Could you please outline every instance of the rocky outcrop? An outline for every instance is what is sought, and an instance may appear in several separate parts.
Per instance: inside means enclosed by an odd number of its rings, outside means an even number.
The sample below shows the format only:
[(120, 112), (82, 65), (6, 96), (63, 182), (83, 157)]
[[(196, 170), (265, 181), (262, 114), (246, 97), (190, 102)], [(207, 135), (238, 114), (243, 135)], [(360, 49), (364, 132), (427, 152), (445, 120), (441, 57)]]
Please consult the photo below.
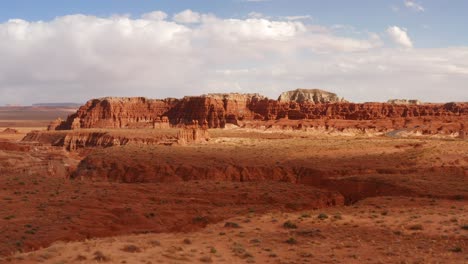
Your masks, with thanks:
[(161, 117), (163, 118), (156, 117), (154, 121), (153, 122), (153, 128), (158, 129), (165, 129), (170, 128), (169, 118), (166, 116)]
[(386, 135), (392, 137), (399, 137), (428, 136), (450, 138), (465, 138), (464, 125), (467, 121), (461, 120), (459, 116), (435, 116), (431, 117), (395, 118), (390, 118), (371, 120), (322, 119), (315, 119), (293, 120), (284, 119), (264, 121), (250, 121), (245, 123), (243, 128), (267, 131), (295, 131), (306, 132), (310, 134), (351, 136), (381, 136)]
[(172, 99), (159, 100), (155, 99), (149, 99), (141, 97), (131, 98), (123, 98), (108, 97), (104, 98), (90, 100), (84, 105), (80, 107), (76, 113), (69, 116), (56, 130), (65, 130), (83, 128), (150, 128), (154, 127), (154, 123), (159, 121), (169, 110), (173, 108), (178, 100)]
[(209, 139), (209, 135), (206, 129), (191, 127), (190, 128), (174, 129), (167, 129), (160, 133), (147, 133), (143, 131), (139, 133), (125, 131), (121, 133), (114, 131), (78, 130), (76, 131), (33, 131), (29, 133), (23, 138), (22, 142), (37, 142), (45, 145), (58, 146), (70, 151), (90, 147), (104, 147), (120, 146), (132, 144), (151, 145), (165, 145), (182, 144), (199, 143)]
[(7, 128), (5, 129), (4, 130), (0, 132), (0, 134), (18, 134), (19, 132), (17, 129)]
[(278, 99), (279, 102), (289, 102), (306, 103), (304, 102), (317, 104), (330, 103), (336, 103), (345, 102), (344, 98), (339, 98), (336, 94), (318, 89), (297, 89), (292, 91), (288, 91), (281, 94)]
[(74, 118), (71, 124), (71, 130), (80, 129), (81, 127), (81, 121), (79, 117), (75, 117), (77, 118)]
[(228, 124), (243, 126), (248, 122), (288, 119), (289, 120), (395, 120), (396, 124), (400, 124), (399, 119), (446, 117), (452, 117), (454, 122), (465, 123), (468, 115), (468, 103), (429, 104), (405, 103), (399, 103), (395, 100), (390, 103), (352, 103), (346, 102), (335, 94), (319, 90), (309, 90), (299, 89), (282, 94), (278, 100), (272, 100), (257, 94), (240, 94), (236, 93), (222, 94), (211, 94), (199, 96), (185, 97), (181, 99), (170, 99), (159, 100), (140, 97), (134, 98), (116, 98), (110, 97), (90, 100), (74, 114), (69, 116), (66, 121), (55, 120), (49, 127), (50, 130), (69, 130), (83, 128), (149, 128), (162, 129), (170, 127), (190, 125), (196, 121), (199, 127), (216, 128), (224, 128)]
[(229, 94), (210, 94), (197, 97), (185, 97), (167, 114), (173, 124), (190, 124), (194, 121), (197, 121), (201, 125), (205, 125), (211, 128), (224, 128), (227, 123), (235, 124), (237, 125), (240, 120), (252, 120), (256, 114), (252, 111), (251, 106), (262, 100), (269, 100), (264, 97), (257, 94), (244, 94), (233, 93)]
[(207, 130), (205, 129), (194, 128), (196, 127), (192, 128), (184, 128), (180, 130), (179, 131), (177, 135), (177, 142), (180, 144), (195, 143), (199, 143), (208, 140), (210, 137)]
[[(47, 130), (49, 131), (60, 130), (62, 125), (64, 124), (64, 122), (61, 118), (57, 118), (57, 119), (53, 121), (48, 125)], [(71, 127), (70, 128), (71, 130)]]
[(418, 100), (412, 99), (413, 100), (403, 99), (391, 99), (387, 101), (391, 104), (395, 104), (412, 105), (418, 105), (422, 104), (422, 102)]

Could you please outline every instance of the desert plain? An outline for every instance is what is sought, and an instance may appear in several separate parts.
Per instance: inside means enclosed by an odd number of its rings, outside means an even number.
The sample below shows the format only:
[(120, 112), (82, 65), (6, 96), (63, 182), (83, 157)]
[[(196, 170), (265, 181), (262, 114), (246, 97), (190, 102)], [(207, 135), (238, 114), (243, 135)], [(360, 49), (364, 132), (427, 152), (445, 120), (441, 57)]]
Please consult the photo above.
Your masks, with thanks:
[[(355, 118), (313, 118), (301, 115), (314, 112), (308, 104), (293, 102), (286, 107), (269, 102), (267, 118), (244, 114), (245, 109), (264, 114), (249, 105), (235, 95), (235, 99), (215, 97), (199, 105), (197, 98), (179, 102), (168, 101), (158, 108), (146, 107), (154, 103), (138, 99), (108, 99), (90, 101), (78, 110), (48, 109), (45, 115), (14, 110), (4, 109), (0, 127), (0, 263), (340, 263), (468, 263), (468, 142), (463, 134), (468, 118), (467, 104), (442, 106), (452, 114), (422, 114), (393, 117), (372, 116)], [(140, 111), (157, 112), (168, 105), (168, 117), (155, 118)], [(46, 130), (48, 123), (58, 116), (66, 121), (54, 121)], [(392, 115), (393, 105), (389, 111), (377, 110), (384, 115)], [(319, 108), (331, 102), (316, 102)], [(271, 104), (277, 109), (272, 119)], [(406, 105), (397, 108), (415, 109)], [(343, 101), (330, 106), (337, 108)]]

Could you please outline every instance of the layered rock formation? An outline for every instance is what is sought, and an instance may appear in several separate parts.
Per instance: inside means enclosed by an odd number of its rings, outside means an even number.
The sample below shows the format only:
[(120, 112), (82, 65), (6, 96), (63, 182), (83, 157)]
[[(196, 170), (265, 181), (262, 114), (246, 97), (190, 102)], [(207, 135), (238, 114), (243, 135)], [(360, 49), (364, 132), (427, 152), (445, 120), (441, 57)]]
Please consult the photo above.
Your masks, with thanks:
[[(287, 120), (394, 120), (393, 124), (400, 124), (401, 119), (428, 118), (450, 118), (441, 122), (454, 122), (466, 126), (468, 115), (468, 103), (428, 104), (420, 104), (416, 102), (398, 103), (401, 101), (393, 101), (389, 103), (348, 103), (334, 94), (316, 89), (312, 90), (299, 89), (294, 91), (283, 93), (278, 100), (272, 100), (257, 94), (211, 94), (199, 96), (185, 97), (181, 99), (147, 99), (142, 97), (132, 98), (116, 98), (110, 97), (90, 100), (75, 113), (69, 116), (66, 121), (55, 120), (49, 127), (50, 130), (66, 130), (84, 128), (165, 128), (172, 126), (183, 126), (196, 122), (200, 127), (215, 128), (223, 128), (228, 124), (243, 126), (250, 121)], [(392, 130), (406, 127), (393, 125)]]
[(5, 129), (4, 130), (0, 132), (2, 134), (17, 134), (19, 133), (17, 129), (7, 128)]
[(69, 116), (66, 121), (61, 122), (60, 125), (56, 126), (57, 120), (50, 126), (51, 130), (65, 130), (83, 128), (149, 128), (154, 127), (154, 123), (162, 119), (164, 114), (174, 107), (178, 100), (172, 99), (156, 100), (158, 99), (149, 99), (141, 97), (129, 98), (122, 98), (108, 97), (104, 98), (91, 100), (79, 108), (77, 112)]
[(209, 139), (209, 135), (206, 129), (193, 127), (178, 129), (169, 129), (157, 130), (153, 133), (145, 131), (129, 133), (120, 133), (117, 131), (84, 130), (70, 131), (33, 131), (29, 133), (23, 138), (22, 142), (35, 142), (47, 145), (58, 146), (70, 151), (74, 151), (78, 149), (89, 147), (104, 147), (120, 146), (132, 144), (151, 145), (165, 145), (199, 143)]
[(336, 94), (318, 89), (297, 89), (292, 91), (288, 91), (281, 94), (278, 99), (279, 102), (294, 102), (303, 103), (305, 102), (318, 104), (323, 103), (336, 103), (345, 102), (344, 98), (339, 98)]
[[(47, 128), (48, 131), (60, 130), (64, 124), (64, 121), (60, 118), (58, 118), (56, 119), (49, 124)], [(70, 128), (71, 130), (71, 127)]]
[(412, 105), (418, 105), (422, 104), (422, 102), (418, 100), (412, 99), (413, 100), (403, 99), (391, 99), (387, 101), (391, 104), (395, 104)]
[(201, 125), (205, 125), (211, 128), (224, 128), (227, 123), (236, 124), (237, 126), (239, 120), (254, 120), (255, 114), (251, 107), (261, 101), (269, 100), (266, 98), (257, 94), (244, 94), (233, 93), (229, 94), (210, 94), (197, 97), (185, 97), (178, 102), (175, 107), (166, 114), (174, 125), (181, 124), (190, 124), (194, 121), (197, 121)]

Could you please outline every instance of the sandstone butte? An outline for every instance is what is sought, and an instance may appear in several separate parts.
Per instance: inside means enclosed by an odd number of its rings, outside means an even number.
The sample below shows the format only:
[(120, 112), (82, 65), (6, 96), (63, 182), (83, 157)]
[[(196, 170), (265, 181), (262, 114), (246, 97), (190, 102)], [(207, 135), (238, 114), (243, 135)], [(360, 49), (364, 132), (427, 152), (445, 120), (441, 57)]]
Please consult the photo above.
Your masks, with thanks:
[(428, 134), (436, 134), (442, 130), (446, 133), (456, 133), (460, 135), (465, 135), (465, 129), (468, 124), (468, 103), (447, 103), (443, 104), (427, 103), (421, 103), (415, 100), (391, 100), (386, 103), (352, 103), (340, 98), (335, 94), (317, 89), (299, 89), (283, 93), (276, 101), (257, 94), (241, 94), (237, 93), (219, 94), (210, 94), (199, 96), (188, 96), (181, 99), (170, 98), (164, 99), (149, 99), (142, 97), (125, 98), (109, 97), (91, 100), (79, 108), (76, 113), (69, 115), (66, 120), (56, 120), (50, 124), (49, 130), (70, 130), (82, 128), (161, 128), (197, 124), (201, 127), (216, 128), (225, 128), (227, 123), (245, 127), (245, 123), (278, 120), (294, 121), (298, 120), (314, 122), (318, 125), (325, 126), (332, 124), (357, 127), (356, 123), (365, 123), (368, 128), (377, 127), (389, 130), (408, 128), (409, 124), (416, 128), (431, 127), (424, 131)]

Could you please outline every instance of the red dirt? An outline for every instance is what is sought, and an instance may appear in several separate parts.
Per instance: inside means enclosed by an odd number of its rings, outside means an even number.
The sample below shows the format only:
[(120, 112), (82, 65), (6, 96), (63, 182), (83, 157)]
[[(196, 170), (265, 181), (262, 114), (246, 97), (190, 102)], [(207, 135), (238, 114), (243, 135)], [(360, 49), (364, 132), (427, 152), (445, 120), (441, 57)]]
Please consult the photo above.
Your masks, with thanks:
[(136, 233), (193, 231), (215, 222), (251, 212), (264, 213), (273, 210), (291, 211), (325, 207), (343, 204), (343, 198), (340, 194), (319, 190), (308, 186), (271, 182), (247, 183), (215, 182), (183, 182), (167, 184), (125, 184), (97, 183), (82, 181), (71, 181), (66, 179), (48, 178), (33, 176), (1, 177), (1, 185), (6, 187), (0, 191), (0, 198), (3, 202), (0, 211), (0, 250), (1, 255), (9, 254), (19, 250), (31, 250), (46, 246), (56, 241), (68, 241), (81, 240), (94, 237), (102, 237)]
[[(390, 208), (400, 222), (397, 212), (419, 197), (428, 197), (432, 200), (466, 206), (468, 166), (468, 142), (460, 139), (432, 139), (428, 138), (402, 139), (383, 137), (359, 137), (319, 136), (305, 132), (274, 131), (267, 132), (244, 130), (210, 130), (211, 138), (208, 142), (182, 146), (169, 146), (138, 144), (106, 148), (94, 147), (73, 152), (47, 145), (48, 139), (41, 143), (20, 143), (12, 140), (0, 145), (0, 233), (0, 254), (6, 256), (18, 250), (29, 251), (61, 240), (65, 241), (153, 232), (205, 232), (203, 228), (208, 224), (251, 214), (266, 215), (271, 212), (291, 212), (316, 208), (326, 208), (349, 204), (344, 210), (353, 215), (363, 209), (358, 205), (371, 200), (377, 206), (383, 206), (387, 198), (399, 200)], [(370, 231), (367, 226), (357, 229), (351, 224), (330, 235), (319, 245), (322, 250), (335, 246), (336, 241), (346, 240), (346, 236), (365, 240), (390, 239), (394, 245), (401, 239), (386, 227)], [(407, 235), (399, 248), (401, 256), (408, 253), (403, 250), (413, 243), (427, 244), (433, 238), (441, 245), (433, 248), (437, 259), (449, 251), (447, 238)], [(263, 233), (267, 242), (280, 247), (284, 235), (274, 231)], [(358, 253), (369, 257), (379, 251), (373, 243), (366, 242)], [(116, 132), (137, 137), (149, 131), (124, 129)], [(466, 250), (466, 237), (457, 236), (455, 241), (462, 251)], [(428, 219), (437, 219), (432, 215), (447, 212), (434, 206), (428, 214)], [(323, 227), (327, 233), (332, 232), (334, 225)], [(327, 256), (317, 252), (319, 259), (327, 260)], [(458, 211), (453, 214), (461, 219), (464, 213)], [(336, 256), (345, 260), (344, 251)], [(457, 254), (448, 259), (460, 260)], [(457, 225), (463, 225), (465, 220), (458, 220)], [(29, 147), (28, 151), (20, 149), (23, 145)], [(71, 133), (54, 131), (49, 134)], [(285, 257), (297, 258), (285, 252)], [(382, 247), (386, 243), (379, 243), (377, 247)], [(304, 250), (311, 246), (302, 245)], [(87, 130), (72, 131), (79, 133)]]
[[(48, 248), (25, 254), (17, 254), (5, 260), (16, 263), (29, 264), (38, 262), (55, 263), (63, 262), (70, 263), (92, 262), (98, 257), (113, 262), (137, 263), (141, 262), (172, 263), (186, 262), (191, 263), (211, 262), (218, 263), (366, 263), (466, 263), (468, 257), (464, 251), (468, 245), (467, 230), (462, 228), (468, 222), (468, 207), (461, 201), (451, 201), (427, 199), (408, 199), (404, 197), (380, 197), (361, 201), (350, 207), (334, 207), (290, 213), (275, 211), (264, 214), (251, 213), (234, 217), (195, 232), (132, 235), (90, 240), (72, 243), (59, 242)], [(286, 222), (294, 224), (296, 228), (284, 228)]]

